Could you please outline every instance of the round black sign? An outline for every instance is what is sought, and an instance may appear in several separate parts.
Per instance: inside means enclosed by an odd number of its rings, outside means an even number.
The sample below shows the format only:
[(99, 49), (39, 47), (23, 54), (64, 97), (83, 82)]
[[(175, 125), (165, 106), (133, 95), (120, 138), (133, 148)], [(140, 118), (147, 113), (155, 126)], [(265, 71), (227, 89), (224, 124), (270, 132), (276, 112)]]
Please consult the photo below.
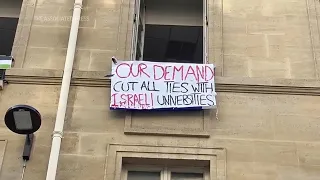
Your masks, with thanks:
[(12, 131), (18, 134), (31, 134), (35, 132), (40, 128), (41, 124), (41, 116), (39, 112), (34, 108), (30, 106), (26, 105), (15, 105), (7, 110), (7, 111), (4, 118), (6, 126)]

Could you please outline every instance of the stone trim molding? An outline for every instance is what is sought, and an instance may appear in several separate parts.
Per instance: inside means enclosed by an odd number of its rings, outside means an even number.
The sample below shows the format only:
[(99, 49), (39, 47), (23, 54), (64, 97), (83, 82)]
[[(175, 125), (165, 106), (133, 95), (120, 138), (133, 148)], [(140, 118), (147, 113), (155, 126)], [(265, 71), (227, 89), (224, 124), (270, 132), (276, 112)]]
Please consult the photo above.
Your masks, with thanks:
[[(216, 77), (216, 91), (219, 92), (247, 93), (268, 94), (275, 94), (298, 95), (320, 96), (320, 80), (312, 79), (282, 79), (260, 78), (236, 77)], [(8, 80), (10, 84), (22, 84), (45, 85), (61, 85), (63, 70), (33, 69), (12, 69), (7, 71), (6, 79)], [(74, 71), (72, 79), (72, 86), (97, 87), (110, 88), (112, 82), (108, 79), (104, 78), (105, 72), (96, 72)]]
[(182, 130), (177, 129), (151, 128), (135, 127), (132, 123), (132, 112), (128, 111), (127, 115), (129, 112), (130, 116), (128, 114), (125, 118), (124, 132), (125, 134), (136, 135), (151, 135), (172, 136), (194, 137), (209, 138), (210, 136), (210, 132), (209, 134), (210, 128), (211, 116), (211, 111), (207, 110), (203, 110), (202, 113), (201, 124), (202, 122), (202, 128), (201, 130), (197, 129), (188, 129)]
[(122, 162), (122, 158), (154, 158), (170, 160), (170, 159), (181, 160), (202, 160), (209, 161), (210, 165), (210, 180), (226, 180), (226, 148), (207, 148), (185, 147), (154, 146), (136, 145), (110, 144), (107, 147), (106, 165), (105, 174), (105, 180), (121, 180)]
[(125, 121), (124, 133), (130, 135), (150, 135), (171, 136), (180, 137), (178, 136), (185, 137), (193, 137), (208, 138), (210, 137), (210, 133), (209, 132), (204, 130), (200, 131), (194, 130), (195, 131), (189, 130), (176, 130), (158, 129), (153, 129), (147, 128), (149, 129), (137, 127), (130, 127), (131, 123), (131, 120), (128, 118), (126, 118)]

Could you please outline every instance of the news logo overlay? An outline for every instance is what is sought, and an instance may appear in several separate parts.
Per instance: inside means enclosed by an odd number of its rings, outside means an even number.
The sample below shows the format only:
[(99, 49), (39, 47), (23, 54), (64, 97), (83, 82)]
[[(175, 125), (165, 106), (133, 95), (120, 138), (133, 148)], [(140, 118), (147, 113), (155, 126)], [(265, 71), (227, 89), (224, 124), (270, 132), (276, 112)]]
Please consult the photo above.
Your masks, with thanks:
[(135, 110), (158, 109), (213, 109), (216, 105), (216, 96), (214, 78), (214, 65), (212, 64), (171, 63), (165, 63), (142, 61), (118, 61), (117, 64), (113, 63), (112, 67), (111, 88), (111, 96), (110, 109), (128, 109)]

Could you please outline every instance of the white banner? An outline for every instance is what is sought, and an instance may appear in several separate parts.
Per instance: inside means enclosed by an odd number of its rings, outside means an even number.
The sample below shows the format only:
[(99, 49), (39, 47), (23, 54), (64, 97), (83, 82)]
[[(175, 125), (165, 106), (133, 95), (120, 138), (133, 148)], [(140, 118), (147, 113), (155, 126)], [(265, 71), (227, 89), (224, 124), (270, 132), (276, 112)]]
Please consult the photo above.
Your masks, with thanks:
[(214, 78), (214, 64), (198, 64), (176, 63), (163, 63), (143, 61), (118, 61), (117, 64), (112, 64), (111, 91), (111, 96), (110, 109), (161, 109), (184, 108), (193, 108), (208, 109), (216, 107), (216, 97)]

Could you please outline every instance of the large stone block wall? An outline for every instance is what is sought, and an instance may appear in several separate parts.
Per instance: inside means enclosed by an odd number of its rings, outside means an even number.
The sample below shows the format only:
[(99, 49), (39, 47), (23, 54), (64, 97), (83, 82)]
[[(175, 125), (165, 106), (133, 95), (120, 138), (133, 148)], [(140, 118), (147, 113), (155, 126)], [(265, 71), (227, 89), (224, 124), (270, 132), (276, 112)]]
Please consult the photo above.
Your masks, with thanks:
[[(218, 119), (212, 116), (209, 123), (210, 138), (185, 137), (169, 136), (153, 136), (148, 134), (137, 136), (123, 134), (125, 116), (121, 113), (112, 112), (108, 110), (108, 90), (99, 88), (73, 87), (72, 92), (73, 96), (70, 102), (68, 117), (66, 121), (65, 134), (59, 166), (58, 179), (71, 179), (75, 176), (79, 179), (103, 179), (107, 168), (106, 160), (108, 153), (108, 144), (114, 144), (154, 146), (158, 149), (168, 147), (226, 148), (227, 159), (226, 164), (227, 179), (288, 179), (292, 178), (301, 179), (316, 179), (320, 174), (320, 163), (317, 150), (320, 135), (318, 131), (320, 114), (317, 108), (320, 102), (318, 97), (260, 94), (236, 93), (219, 93), (218, 97), (219, 103), (219, 110)], [(184, 113), (177, 113), (173, 115), (168, 115), (160, 120), (157, 115), (148, 114), (150, 122), (146, 120), (147, 114), (142, 118), (136, 117), (137, 123), (145, 123), (144, 129), (150, 128), (154, 130), (171, 128), (180, 129), (188, 129), (197, 128), (201, 123), (200, 119), (194, 118), (194, 121), (186, 119)]]
[[(21, 19), (20, 23), (21, 29), (18, 28), (17, 37), (15, 42), (15, 46), (13, 53), (17, 58), (17, 63), (16, 68), (55, 69), (59, 70), (64, 68), (64, 63), (66, 56), (66, 51), (69, 37), (74, 1), (66, 0), (55, 1), (45, 0), (25, 0), (21, 15)], [(109, 61), (112, 56), (116, 54), (118, 38), (119, 36), (118, 31), (121, 21), (120, 16), (123, 10), (121, 5), (121, 1), (107, 1), (97, 0), (93, 1), (89, 0), (83, 2), (83, 6), (78, 37), (77, 48), (75, 59), (74, 69), (96, 71), (104, 71), (110, 68)], [(29, 19), (28, 23), (25, 19)], [(24, 31), (22, 35), (20, 31)], [(27, 41), (23, 44), (21, 43)]]
[(317, 42), (318, 31), (313, 29), (317, 27), (318, 18), (315, 9), (319, 6), (319, 2), (306, 0), (278, 0), (280, 1), (254, 0), (224, 0), (223, 7), (223, 31), (224, 53), (224, 76), (231, 76), (261, 77), (282, 78), (304, 79), (313, 78), (318, 78), (319, 65), (318, 67), (319, 59), (314, 58), (314, 53), (318, 51)]
[[(70, 91), (65, 126), (58, 169), (58, 180), (78, 180), (117, 179), (116, 171), (119, 164), (117, 152), (139, 156), (145, 153), (152, 153), (158, 158), (161, 151), (168, 153), (165, 157), (173, 157), (174, 152), (186, 151), (180, 155), (200, 158), (204, 154), (213, 154), (217, 173), (213, 177), (221, 176), (227, 180), (243, 180), (269, 179), (280, 180), (292, 179), (314, 180), (320, 178), (319, 143), (320, 103), (319, 81), (295, 79), (316, 79), (319, 75), (319, 35), (317, 19), (320, 7), (318, 2), (310, 0), (282, 0), (278, 1), (256, 0), (209, 0), (209, 54), (210, 62), (217, 64), (217, 76), (224, 76), (217, 79), (218, 100), (218, 111), (178, 113), (133, 113), (113, 112), (109, 111), (110, 90), (109, 81), (103, 79), (103, 75), (110, 69), (110, 56), (114, 55), (125, 59), (129, 57), (131, 19), (132, 1), (108, 0), (84, 0), (84, 4), (78, 39), (72, 84)], [(43, 116), (43, 124), (40, 131), (36, 133), (36, 142), (31, 159), (27, 166), (25, 180), (45, 179), (51, 143), (51, 137), (55, 119), (71, 21), (67, 19), (72, 15), (73, 0), (24, 0), (13, 53), (16, 58), (16, 68), (8, 72), (9, 85), (0, 93), (0, 117), (4, 116), (5, 111), (11, 106), (17, 104), (28, 104), (37, 108)], [(19, 179), (22, 168), (21, 156), (24, 138), (7, 130), (4, 123), (0, 123), (0, 180)]]
[[(125, 113), (108, 110), (110, 89), (105, 87), (90, 87), (72, 86), (70, 93), (60, 157), (57, 180), (74, 179), (82, 180), (93, 179), (114, 179), (116, 175), (109, 170), (116, 168), (119, 163), (113, 154), (115, 145), (119, 148), (118, 152), (129, 151), (123, 155), (137, 154), (154, 153), (148, 156), (160, 158), (159, 150), (168, 153), (182, 151), (176, 148), (184, 148), (178, 158), (189, 155), (186, 149), (192, 148), (193, 153), (198, 153), (197, 159), (202, 157), (198, 154), (208, 148), (215, 149), (212, 153), (225, 151), (225, 156), (218, 161), (221, 165), (220, 171), (225, 173), (227, 179), (299, 179), (314, 180), (320, 176), (319, 145), (320, 134), (318, 130), (320, 115), (318, 108), (320, 100), (319, 96), (262, 94), (256, 93), (242, 93), (222, 92), (218, 93), (218, 118), (212, 113), (207, 129), (211, 137), (196, 137), (162, 134), (158, 136), (146, 134), (130, 135), (125, 135)], [(5, 90), (0, 92), (1, 107), (0, 116), (3, 117), (6, 109), (15, 104), (29, 104), (37, 108), (43, 116), (43, 124), (36, 136), (32, 157), (27, 166), (25, 180), (40, 179), (45, 178), (51, 143), (51, 134), (53, 129), (57, 107), (60, 86), (50, 85), (28, 85), (10, 84)], [(10, 132), (1, 122), (0, 131), (1, 147), (6, 145), (0, 175), (0, 179), (18, 179), (21, 174), (22, 162), (21, 155), (25, 137)], [(167, 129), (191, 131), (200, 127), (202, 123), (201, 118), (184, 118), (186, 113), (167, 114), (165, 119), (159, 119), (157, 114), (149, 114), (150, 124), (147, 120), (147, 114), (135, 114), (135, 123), (150, 131)], [(193, 117), (198, 113), (190, 113)], [(115, 160), (115, 164), (108, 162)], [(129, 146), (133, 146), (130, 151)]]
[[(281, 0), (276, 2), (263, 0), (209, 0), (208, 4), (209, 10), (209, 60), (217, 65), (217, 76), (263, 77), (276, 78), (309, 79), (319, 78), (319, 45), (318, 16), (319, 2), (310, 0)], [(42, 0), (24, 0), (20, 18), (19, 26), (13, 52), (17, 59), (17, 68), (55, 69), (62, 70), (64, 66), (72, 15), (73, 1), (62, 0), (58, 1)], [(84, 0), (77, 45), (74, 69), (85, 71), (105, 71), (110, 69), (110, 57), (114, 55), (121, 59), (129, 59), (134, 1), (106, 0)]]
[[(124, 113), (108, 111), (109, 89), (96, 87), (72, 87), (68, 106), (64, 137), (60, 157), (58, 173), (58, 179), (104, 179), (107, 166), (108, 145), (117, 144), (141, 146), (142, 145), (156, 149), (167, 147), (222, 148), (226, 148), (226, 171), (227, 179), (287, 179), (291, 178), (302, 179), (315, 179), (319, 177), (319, 170), (320, 164), (318, 151), (320, 135), (318, 131), (320, 114), (317, 108), (320, 102), (318, 97), (306, 96), (235, 93), (219, 93), (219, 110), (218, 119), (212, 116), (209, 123), (210, 138), (184, 137), (172, 136), (124, 135), (125, 121)], [(35, 147), (27, 168), (25, 179), (44, 179), (50, 151), (51, 138), (55, 117), (59, 90), (59, 86), (9, 85), (6, 90), (1, 92), (1, 116), (3, 117), (5, 110), (12, 105), (23, 103), (32, 105), (38, 109), (43, 116), (43, 124), (40, 131), (36, 133)], [(4, 156), (3, 164), (0, 175), (1, 179), (14, 179), (20, 176), (22, 163), (21, 158), (24, 137), (9, 132), (2, 122), (0, 132), (2, 141), (8, 141)], [(153, 115), (148, 116), (153, 124), (143, 127), (157, 129), (166, 129), (170, 120), (171, 127), (178, 129), (187, 127), (177, 125), (186, 123), (184, 119), (179, 117), (184, 117), (184, 113), (178, 113), (174, 115), (167, 115), (166, 120), (159, 119), (158, 122), (153, 122)], [(196, 119), (188, 122), (189, 129), (200, 126), (200, 121)], [(138, 122), (146, 123), (144, 119), (136, 118)]]

